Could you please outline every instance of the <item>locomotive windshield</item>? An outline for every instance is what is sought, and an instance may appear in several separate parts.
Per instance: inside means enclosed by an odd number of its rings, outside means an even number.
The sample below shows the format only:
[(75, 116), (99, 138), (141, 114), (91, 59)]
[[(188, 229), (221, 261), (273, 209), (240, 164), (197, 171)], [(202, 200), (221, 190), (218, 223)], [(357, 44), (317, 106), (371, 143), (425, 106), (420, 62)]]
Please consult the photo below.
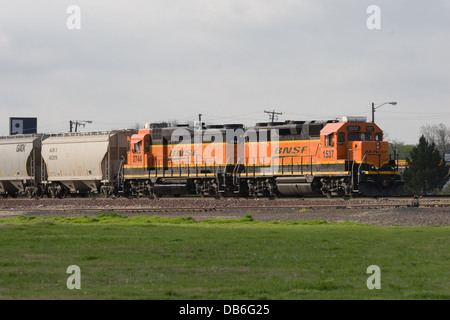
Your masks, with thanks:
[(361, 141), (372, 141), (372, 134), (370, 133), (361, 133)]
[[(375, 132), (375, 127), (372, 125), (350, 125), (346, 127), (347, 134), (346, 135), (348, 141), (382, 141), (382, 132)], [(345, 139), (344, 133), (340, 133), (338, 136), (338, 142), (344, 143)]]
[(359, 139), (359, 134), (354, 132), (350, 132), (349, 134), (348, 132), (348, 140), (351, 141), (358, 141)]
[(368, 132), (356, 133), (358, 132), (351, 132), (349, 133), (348, 133), (347, 137), (349, 141), (373, 141), (373, 140), (377, 141), (381, 141), (381, 133), (376, 133), (375, 135), (375, 139), (373, 139), (372, 133)]

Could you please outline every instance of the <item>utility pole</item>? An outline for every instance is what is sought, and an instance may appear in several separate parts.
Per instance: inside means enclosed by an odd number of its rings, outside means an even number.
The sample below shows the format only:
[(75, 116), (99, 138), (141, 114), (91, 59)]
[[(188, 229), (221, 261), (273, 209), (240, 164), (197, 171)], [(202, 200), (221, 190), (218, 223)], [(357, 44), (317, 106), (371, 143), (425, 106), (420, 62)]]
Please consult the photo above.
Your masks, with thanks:
[(73, 126), (75, 125), (75, 130), (74, 132), (77, 132), (78, 126), (83, 126), (84, 128), (87, 123), (89, 123), (89, 124), (93, 122), (89, 120), (81, 120), (83, 121), (76, 120), (74, 121), (70, 120), (70, 132), (73, 132)]
[(280, 112), (275, 112), (275, 110), (271, 111), (268, 111), (264, 110), (264, 114), (265, 113), (269, 114), (269, 118), (272, 124), (273, 124), (273, 123), (277, 118), (278, 120), (278, 115), (282, 115), (282, 113)]
[(197, 130), (202, 130), (203, 126), (202, 121), (202, 114), (198, 114), (198, 122), (196, 121), (194, 121), (194, 128)]

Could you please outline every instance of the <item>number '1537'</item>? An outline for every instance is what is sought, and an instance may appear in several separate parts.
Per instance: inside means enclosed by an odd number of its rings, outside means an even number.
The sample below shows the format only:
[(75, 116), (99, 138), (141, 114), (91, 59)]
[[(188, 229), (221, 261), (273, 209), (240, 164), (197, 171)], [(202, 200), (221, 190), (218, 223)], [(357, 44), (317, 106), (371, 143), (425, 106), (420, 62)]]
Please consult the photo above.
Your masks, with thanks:
[(334, 154), (334, 150), (327, 150), (323, 151), (323, 158), (332, 158)]

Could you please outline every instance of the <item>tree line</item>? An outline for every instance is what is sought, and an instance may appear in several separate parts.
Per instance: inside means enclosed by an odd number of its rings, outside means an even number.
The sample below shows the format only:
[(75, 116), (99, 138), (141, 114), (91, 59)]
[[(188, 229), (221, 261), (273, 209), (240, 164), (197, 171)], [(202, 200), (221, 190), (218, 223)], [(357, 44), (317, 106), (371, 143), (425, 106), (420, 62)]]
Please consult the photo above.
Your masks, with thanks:
[(422, 126), (420, 130), (421, 136), (417, 145), (410, 145), (394, 140), (390, 142), (390, 153), (393, 154), (395, 149), (398, 155), (398, 159), (407, 161), (408, 165), (403, 174), (403, 178), (405, 182), (405, 192), (408, 194), (418, 195), (437, 194), (450, 194), (449, 171), (450, 167), (445, 163), (444, 154), (450, 151), (450, 128), (441, 123), (436, 125), (428, 125)]

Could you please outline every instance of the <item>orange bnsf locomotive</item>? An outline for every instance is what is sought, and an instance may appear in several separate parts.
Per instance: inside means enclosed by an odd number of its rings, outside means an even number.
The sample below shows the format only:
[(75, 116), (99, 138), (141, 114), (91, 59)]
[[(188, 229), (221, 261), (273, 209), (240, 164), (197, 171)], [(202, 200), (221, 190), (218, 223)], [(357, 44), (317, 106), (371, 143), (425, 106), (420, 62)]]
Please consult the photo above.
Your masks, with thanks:
[(153, 123), (140, 130), (115, 130), (100, 132), (0, 136), (0, 196), (5, 197), (24, 194), (31, 198), (46, 195), (52, 198), (63, 198), (67, 196), (85, 196), (91, 193), (103, 193), (106, 197), (119, 195), (132, 196), (195, 195), (220, 197), (225, 196), (301, 196), (316, 195), (349, 197), (354, 195), (377, 196), (395, 196), (403, 194), (403, 183), (399, 175), (396, 156), (392, 159), (388, 152), (388, 142), (383, 141), (383, 133), (378, 126), (361, 118), (341, 117), (341, 120), (319, 121), (294, 121), (259, 123), (252, 127), (245, 127), (240, 124), (200, 126), (195, 127), (184, 125), (171, 126), (166, 123)]
[(367, 123), (365, 118), (342, 117), (338, 120), (322, 121), (294, 121), (259, 123), (255, 126), (246, 128), (239, 124), (201, 126), (196, 128), (183, 125), (171, 126), (165, 123), (151, 124), (128, 138), (127, 157), (119, 178), (117, 190), (126, 195), (143, 196), (182, 195), (195, 194), (205, 196), (306, 196), (310, 195), (339, 196), (347, 197), (360, 194), (366, 196), (397, 196), (403, 194), (404, 186), (399, 175), (395, 154), (392, 160), (388, 150), (388, 142), (383, 141), (383, 133), (379, 127), (373, 123)]

